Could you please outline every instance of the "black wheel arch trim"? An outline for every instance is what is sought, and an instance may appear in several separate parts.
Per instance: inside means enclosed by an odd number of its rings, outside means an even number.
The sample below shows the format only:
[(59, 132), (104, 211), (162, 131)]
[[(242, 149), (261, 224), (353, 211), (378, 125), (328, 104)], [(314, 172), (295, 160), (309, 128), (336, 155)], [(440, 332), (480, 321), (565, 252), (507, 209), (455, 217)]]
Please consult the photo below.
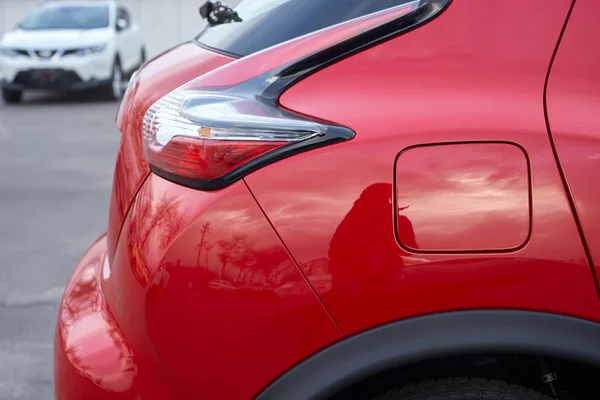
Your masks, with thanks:
[(283, 399), (290, 400), (320, 399), (331, 395), (352, 384), (375, 374), (400, 366), (429, 359), (460, 354), (492, 352), (504, 352), (540, 355), (569, 359), (600, 366), (600, 323), (559, 315), (541, 312), (506, 310), (477, 310), (441, 313), (412, 318), (388, 324), (350, 337), (323, 350), (303, 361), (285, 373), (258, 395), (257, 400)]

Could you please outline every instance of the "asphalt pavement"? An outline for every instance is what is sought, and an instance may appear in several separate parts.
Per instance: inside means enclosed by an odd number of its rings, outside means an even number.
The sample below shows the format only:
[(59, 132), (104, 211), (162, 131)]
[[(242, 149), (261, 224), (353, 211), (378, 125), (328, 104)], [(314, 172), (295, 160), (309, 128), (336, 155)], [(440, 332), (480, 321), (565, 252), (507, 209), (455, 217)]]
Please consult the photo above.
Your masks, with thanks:
[(0, 99), (0, 400), (53, 399), (52, 346), (59, 304), (67, 279), (79, 258), (89, 246), (106, 228), (114, 162), (120, 137), (113, 122), (118, 103), (101, 101), (88, 94), (70, 95), (28, 95), (20, 105), (5, 105)]

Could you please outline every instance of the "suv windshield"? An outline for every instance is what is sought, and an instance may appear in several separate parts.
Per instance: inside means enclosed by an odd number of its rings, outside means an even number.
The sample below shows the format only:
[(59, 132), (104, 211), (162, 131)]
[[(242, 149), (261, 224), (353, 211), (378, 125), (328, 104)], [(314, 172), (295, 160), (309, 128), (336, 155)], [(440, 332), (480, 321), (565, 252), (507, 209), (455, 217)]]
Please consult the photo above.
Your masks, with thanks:
[[(233, 8), (241, 22), (231, 22), (208, 27), (197, 36), (196, 40), (201, 44), (226, 53), (238, 56), (244, 56), (291, 39), (340, 23), (389, 8), (414, 1), (415, 0), (241, 0), (239, 4)], [(227, 4), (227, 0), (222, 0), (222, 4)]]
[(83, 6), (62, 5), (60, 6), (55, 6), (39, 8), (35, 10), (25, 18), (25, 20), (18, 26), (22, 29), (31, 30), (64, 29), (92, 29), (105, 28), (109, 26), (109, 8), (105, 5)]

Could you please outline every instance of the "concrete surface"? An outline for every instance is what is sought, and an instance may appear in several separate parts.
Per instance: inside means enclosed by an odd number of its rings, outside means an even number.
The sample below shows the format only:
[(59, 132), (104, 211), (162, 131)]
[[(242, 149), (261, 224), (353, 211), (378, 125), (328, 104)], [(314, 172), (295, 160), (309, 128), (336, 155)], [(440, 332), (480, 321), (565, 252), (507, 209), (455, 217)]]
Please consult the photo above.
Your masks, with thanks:
[[(120, 137), (113, 123), (117, 104), (103, 102), (84, 94), (64, 96), (42, 95), (27, 95), (23, 104), (7, 106), (0, 99), (0, 400), (33, 400), (53, 398), (52, 375), (52, 343), (59, 302), (67, 279), (82, 253), (106, 228), (113, 169)], [(205, 26), (197, 11), (203, 0), (124, 0), (142, 26), (150, 57), (194, 36)], [(0, 0), (0, 34), (18, 22), (37, 0)], [(240, 0), (229, 0), (227, 4), (236, 5)]]
[(115, 127), (114, 120), (117, 104), (98, 101), (87, 95), (45, 96), (26, 96), (24, 105), (8, 106), (0, 101), (0, 400), (33, 400), (53, 398), (52, 373), (52, 343), (59, 302), (67, 279), (82, 253), (106, 228), (113, 169), (120, 136)]

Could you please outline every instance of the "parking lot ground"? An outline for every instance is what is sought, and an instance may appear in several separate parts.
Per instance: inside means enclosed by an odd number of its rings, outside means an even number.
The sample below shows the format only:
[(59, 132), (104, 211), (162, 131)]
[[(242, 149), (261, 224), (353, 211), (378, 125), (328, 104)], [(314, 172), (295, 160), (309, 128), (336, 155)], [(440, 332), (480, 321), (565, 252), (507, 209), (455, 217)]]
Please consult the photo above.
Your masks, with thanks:
[(59, 303), (67, 279), (79, 258), (89, 245), (106, 229), (113, 168), (120, 137), (113, 122), (118, 103), (101, 101), (88, 94), (82, 93), (73, 95), (28, 95), (20, 105), (5, 105), (0, 99), (0, 400), (51, 399), (53, 395), (52, 378), (52, 344)]

